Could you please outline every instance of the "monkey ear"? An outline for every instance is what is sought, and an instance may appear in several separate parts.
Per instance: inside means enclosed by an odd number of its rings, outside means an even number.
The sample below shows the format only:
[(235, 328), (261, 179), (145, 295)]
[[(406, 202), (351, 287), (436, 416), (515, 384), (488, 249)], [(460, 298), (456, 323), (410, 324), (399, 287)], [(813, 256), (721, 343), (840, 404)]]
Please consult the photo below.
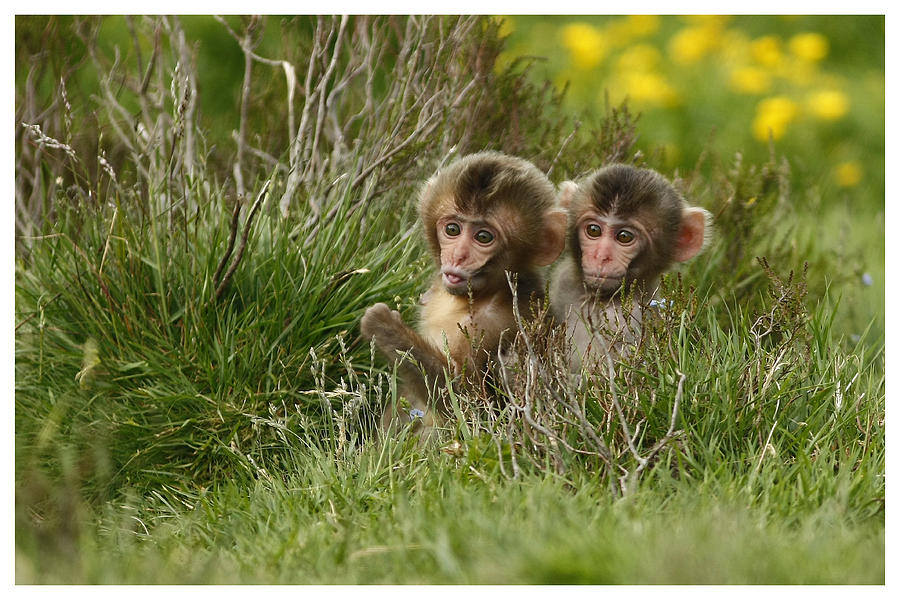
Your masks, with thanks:
[(708, 240), (708, 232), (707, 223), (712, 217), (705, 209), (696, 207), (689, 207), (682, 210), (682, 221), (677, 238), (674, 256), (674, 260), (680, 262), (687, 261), (699, 253), (705, 246)]
[(561, 184), (557, 199), (558, 204), (564, 209), (567, 210), (570, 208), (573, 197), (578, 190), (578, 185), (573, 181), (566, 181)]
[(536, 245), (533, 261), (536, 266), (547, 266), (554, 262), (564, 250), (568, 220), (568, 214), (561, 210), (553, 210), (545, 214), (545, 223), (543, 237)]

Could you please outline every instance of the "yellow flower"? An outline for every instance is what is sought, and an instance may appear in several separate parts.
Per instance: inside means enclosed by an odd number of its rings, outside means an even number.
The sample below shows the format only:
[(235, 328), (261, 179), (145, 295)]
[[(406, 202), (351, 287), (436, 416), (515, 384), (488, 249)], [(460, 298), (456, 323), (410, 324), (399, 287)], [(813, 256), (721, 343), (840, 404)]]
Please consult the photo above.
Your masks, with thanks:
[(758, 104), (755, 118), (752, 125), (753, 136), (760, 141), (768, 141), (770, 133), (773, 139), (777, 140), (783, 137), (789, 124), (795, 119), (799, 111), (797, 104), (789, 98), (782, 96), (776, 96), (765, 99)]
[(633, 15), (622, 18), (609, 21), (603, 29), (603, 33), (607, 41), (609, 47), (619, 47), (624, 46), (632, 42), (635, 38), (644, 37), (656, 32), (659, 28), (659, 17), (655, 15)]
[(824, 120), (831, 121), (839, 119), (846, 115), (849, 110), (849, 100), (843, 92), (835, 90), (820, 90), (810, 94), (807, 100), (807, 107), (810, 112), (817, 117)]
[(862, 165), (857, 160), (852, 160), (841, 163), (837, 166), (834, 173), (834, 177), (837, 184), (842, 187), (853, 187), (857, 185), (861, 182), (863, 175)]
[(700, 26), (685, 28), (676, 33), (670, 40), (668, 49), (674, 61), (681, 64), (693, 64), (704, 57), (717, 46), (721, 32), (717, 28)]
[(788, 43), (791, 53), (801, 59), (810, 62), (816, 62), (825, 58), (829, 51), (829, 44), (828, 40), (824, 35), (817, 33), (801, 33), (793, 36)]
[(576, 66), (582, 69), (590, 69), (598, 66), (608, 52), (608, 44), (599, 30), (595, 27), (587, 23), (578, 22), (565, 25), (562, 29), (562, 41), (569, 51)]
[(751, 43), (751, 53), (753, 57), (759, 64), (769, 67), (777, 67), (781, 62), (783, 57), (780, 40), (776, 37), (772, 35), (769, 35), (754, 39)]
[(730, 81), (730, 86), (736, 91), (740, 93), (751, 94), (761, 94), (767, 92), (771, 86), (771, 76), (763, 69), (751, 66), (737, 67), (731, 72)]
[(634, 36), (645, 36), (650, 35), (658, 31), (660, 24), (660, 17), (657, 15), (629, 15), (625, 20), (626, 27)]
[(686, 15), (681, 18), (686, 22), (691, 23), (695, 25), (709, 27), (722, 27), (728, 23), (733, 17), (729, 15)]
[(663, 76), (657, 73), (637, 71), (620, 73), (619, 87), (617, 91), (625, 94), (637, 105), (670, 107), (676, 105), (679, 100), (678, 94)]
[(617, 68), (624, 71), (651, 71), (659, 65), (662, 59), (661, 53), (655, 47), (641, 42), (623, 51), (616, 61)]

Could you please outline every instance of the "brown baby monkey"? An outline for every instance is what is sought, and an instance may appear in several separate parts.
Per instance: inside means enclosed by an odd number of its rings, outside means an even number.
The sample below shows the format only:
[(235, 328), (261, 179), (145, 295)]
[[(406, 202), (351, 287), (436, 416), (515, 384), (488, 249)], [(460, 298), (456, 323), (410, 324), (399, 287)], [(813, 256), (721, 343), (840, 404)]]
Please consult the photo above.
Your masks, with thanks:
[[(448, 385), (471, 385), (482, 380), (490, 364), (505, 343), (511, 342), (517, 329), (512, 306), (515, 298), (522, 317), (530, 317), (534, 303), (544, 297), (544, 280), (538, 269), (553, 263), (565, 247), (566, 213), (557, 207), (555, 187), (531, 162), (496, 152), (482, 152), (464, 157), (442, 169), (424, 185), (419, 202), (419, 215), (437, 271), (432, 284), (423, 297), (418, 328), (412, 328), (383, 302), (368, 308), (361, 321), (361, 332), (390, 360), (401, 359), (398, 368), (404, 383), (402, 391), (413, 408), (410, 414), (420, 418), (427, 428), (449, 413), (444, 394), (432, 394), (436, 403), (429, 404), (429, 393)], [(382, 421), (387, 426), (397, 416), (389, 406)], [(510, 273), (517, 287), (514, 297), (506, 274)]]
[(653, 300), (661, 274), (676, 262), (687, 261), (699, 253), (708, 242), (710, 215), (704, 208), (690, 207), (668, 180), (654, 170), (619, 164), (612, 164), (598, 170), (579, 182), (566, 182), (561, 186), (559, 202), (569, 213), (568, 238), (570, 252), (554, 271), (550, 290), (552, 311), (556, 319), (566, 324), (567, 334), (575, 350), (571, 363), (573, 371), (589, 359), (593, 361), (622, 352), (639, 338), (643, 311)]

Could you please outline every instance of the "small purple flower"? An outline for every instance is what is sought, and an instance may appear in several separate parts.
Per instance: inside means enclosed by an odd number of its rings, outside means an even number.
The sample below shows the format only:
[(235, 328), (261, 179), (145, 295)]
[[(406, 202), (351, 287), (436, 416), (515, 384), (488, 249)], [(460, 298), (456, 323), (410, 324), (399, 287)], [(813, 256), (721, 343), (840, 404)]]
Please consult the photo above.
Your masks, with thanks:
[(425, 414), (424, 411), (421, 410), (417, 408), (412, 408), (409, 412), (409, 414), (412, 419), (419, 418), (423, 418)]
[(664, 299), (652, 299), (649, 303), (649, 307), (656, 308), (664, 310), (668, 308), (672, 305), (672, 301), (669, 301), (663, 298)]
[(872, 276), (868, 273), (864, 273), (862, 276), (862, 282), (864, 286), (870, 286), (874, 283), (873, 282)]

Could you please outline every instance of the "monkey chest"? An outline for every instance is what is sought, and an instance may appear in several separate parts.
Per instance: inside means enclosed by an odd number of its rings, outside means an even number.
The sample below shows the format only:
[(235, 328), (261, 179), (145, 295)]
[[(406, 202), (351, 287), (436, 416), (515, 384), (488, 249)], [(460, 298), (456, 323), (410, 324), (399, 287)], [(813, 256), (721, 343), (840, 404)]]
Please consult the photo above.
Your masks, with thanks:
[(446, 342), (452, 352), (463, 345), (496, 346), (501, 332), (514, 326), (511, 309), (505, 312), (493, 306), (470, 305), (467, 298), (442, 293), (433, 295), (423, 307), (420, 331), (425, 338), (439, 348), (443, 348)]

